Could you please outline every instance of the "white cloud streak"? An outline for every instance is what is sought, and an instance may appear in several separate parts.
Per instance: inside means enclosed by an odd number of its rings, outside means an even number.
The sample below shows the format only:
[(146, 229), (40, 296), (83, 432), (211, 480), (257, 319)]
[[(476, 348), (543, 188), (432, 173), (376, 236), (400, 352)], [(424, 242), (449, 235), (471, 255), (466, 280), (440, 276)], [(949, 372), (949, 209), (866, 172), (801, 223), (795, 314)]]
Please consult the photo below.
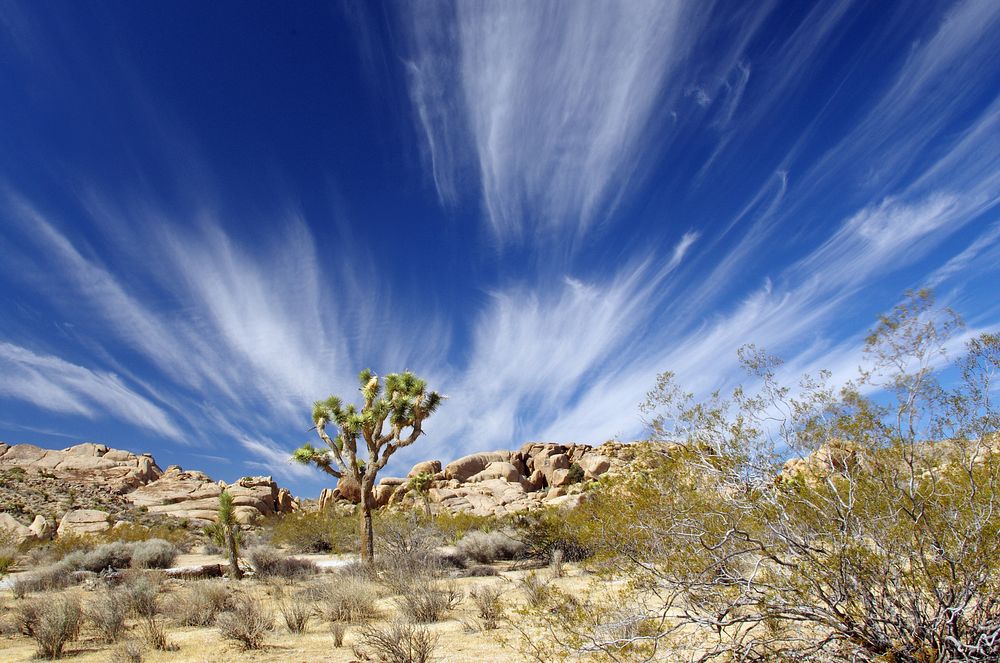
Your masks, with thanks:
[(479, 186), (486, 217), (500, 240), (517, 239), (534, 227), (586, 229), (608, 211), (647, 155), (644, 133), (649, 129), (671, 75), (692, 44), (704, 15), (691, 2), (634, 2), (614, 4), (584, 3), (459, 3), (456, 8), (416, 3), (407, 26), (413, 43), (413, 56), (409, 63), (412, 98), (425, 139), (439, 195), (445, 203), (456, 199), (465, 167), (471, 164), (478, 170)]

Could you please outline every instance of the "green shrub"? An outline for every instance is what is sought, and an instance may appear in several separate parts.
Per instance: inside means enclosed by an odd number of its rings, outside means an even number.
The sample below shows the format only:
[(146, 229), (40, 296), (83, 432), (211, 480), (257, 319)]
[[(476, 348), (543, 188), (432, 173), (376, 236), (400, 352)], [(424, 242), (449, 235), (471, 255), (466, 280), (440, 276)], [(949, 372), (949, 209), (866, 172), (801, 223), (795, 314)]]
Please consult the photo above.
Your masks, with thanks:
[(323, 512), (301, 512), (276, 516), (267, 523), (270, 530), (270, 540), (276, 545), (286, 547), (301, 553), (344, 553), (357, 551), (357, 517), (353, 515), (340, 515), (328, 510)]

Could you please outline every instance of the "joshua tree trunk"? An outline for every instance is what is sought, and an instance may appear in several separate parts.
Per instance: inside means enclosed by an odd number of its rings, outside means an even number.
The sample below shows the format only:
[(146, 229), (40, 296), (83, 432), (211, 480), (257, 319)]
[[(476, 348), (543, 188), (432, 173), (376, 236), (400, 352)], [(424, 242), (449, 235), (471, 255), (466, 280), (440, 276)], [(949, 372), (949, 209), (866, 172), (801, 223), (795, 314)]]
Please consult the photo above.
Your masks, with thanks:
[(232, 527), (225, 527), (225, 539), (229, 564), (229, 570), (228, 575), (231, 580), (240, 580), (242, 577), (242, 572), (238, 564), (237, 546), (236, 537)]
[(361, 549), (360, 554), (362, 563), (369, 566), (374, 564), (374, 543), (373, 518), (372, 514), (374, 502), (372, 484), (371, 480), (364, 478), (361, 482)]

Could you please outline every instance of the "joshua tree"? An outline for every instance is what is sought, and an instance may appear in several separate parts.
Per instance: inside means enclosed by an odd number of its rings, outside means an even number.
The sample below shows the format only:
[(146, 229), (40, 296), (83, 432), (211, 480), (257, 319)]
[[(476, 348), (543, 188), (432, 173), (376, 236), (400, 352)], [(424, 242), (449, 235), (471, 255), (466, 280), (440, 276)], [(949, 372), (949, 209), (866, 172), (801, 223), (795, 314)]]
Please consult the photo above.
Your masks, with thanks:
[(426, 515), (429, 519), (432, 515), (428, 494), (434, 476), (428, 472), (421, 472), (409, 480), (408, 487), (419, 495), (423, 503)]
[[(373, 490), (378, 473), (398, 449), (411, 445), (423, 433), (422, 424), (439, 406), (442, 396), (436, 392), (426, 390), (426, 382), (408, 371), (385, 376), (383, 384), (369, 368), (359, 374), (360, 389), (364, 401), (360, 410), (353, 404), (343, 405), (339, 398), (332, 396), (314, 404), (312, 415), (317, 433), (329, 449), (317, 449), (308, 443), (294, 452), (293, 459), (304, 464), (312, 464), (335, 478), (349, 477), (358, 483), (361, 495), (360, 547), (362, 563), (373, 564), (374, 558), (372, 511), (374, 506)], [(359, 439), (367, 449), (367, 460), (358, 458)], [(332, 439), (326, 429), (331, 423), (337, 427), (339, 433)]]
[(238, 560), (237, 540), (239, 531), (239, 524), (236, 518), (233, 495), (227, 490), (223, 490), (219, 497), (218, 520), (218, 526), (223, 535), (229, 563), (229, 576), (231, 580), (238, 580), (242, 578), (242, 572), (239, 567)]

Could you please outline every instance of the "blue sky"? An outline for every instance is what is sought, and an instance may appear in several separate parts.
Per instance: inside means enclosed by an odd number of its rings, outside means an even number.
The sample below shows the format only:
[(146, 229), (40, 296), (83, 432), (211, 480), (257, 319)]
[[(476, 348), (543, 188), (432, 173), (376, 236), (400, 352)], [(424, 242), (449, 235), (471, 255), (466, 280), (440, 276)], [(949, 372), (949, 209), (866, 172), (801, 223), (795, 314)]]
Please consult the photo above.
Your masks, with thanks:
[(412, 462), (543, 440), (591, 442), (637, 439), (644, 431), (637, 405), (665, 369), (699, 392), (729, 385), (737, 378), (736, 348), (751, 341), (785, 358), (788, 375), (826, 367), (844, 378), (859, 364), (862, 333), (909, 288), (930, 286), (965, 317), (972, 331), (997, 328), (1000, 313), (1000, 4), (994, 0), (951, 2), (574, 2), (442, 3), (296, 2), (4, 2), (0, 14), (0, 440), (59, 447), (91, 439), (231, 479), (249, 473), (270, 473), (303, 495), (316, 494), (323, 478), (285, 462), (289, 451), (308, 439), (310, 402), (331, 393), (350, 395), (359, 369), (416, 371), (449, 397), (419, 442), (389, 468), (401, 472)]

